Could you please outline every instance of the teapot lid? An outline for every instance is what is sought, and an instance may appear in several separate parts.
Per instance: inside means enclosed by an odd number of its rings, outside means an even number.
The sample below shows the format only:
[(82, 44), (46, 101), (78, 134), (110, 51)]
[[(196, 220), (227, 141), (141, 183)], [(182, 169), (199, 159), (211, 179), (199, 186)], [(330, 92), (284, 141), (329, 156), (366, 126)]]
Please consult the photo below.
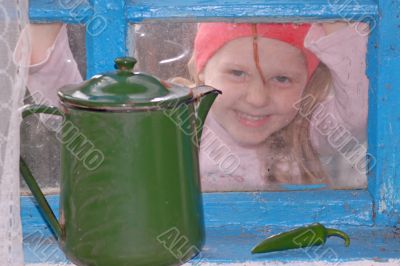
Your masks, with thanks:
[(132, 71), (137, 61), (132, 57), (122, 57), (114, 59), (116, 71), (100, 75), (96, 75), (80, 84), (76, 85), (68, 85), (61, 88), (58, 93), (62, 104), (72, 107), (97, 110), (114, 111), (150, 110), (167, 108), (171, 106), (175, 106), (179, 102), (191, 99), (193, 95), (190, 89), (163, 81), (153, 76), (143, 73)]

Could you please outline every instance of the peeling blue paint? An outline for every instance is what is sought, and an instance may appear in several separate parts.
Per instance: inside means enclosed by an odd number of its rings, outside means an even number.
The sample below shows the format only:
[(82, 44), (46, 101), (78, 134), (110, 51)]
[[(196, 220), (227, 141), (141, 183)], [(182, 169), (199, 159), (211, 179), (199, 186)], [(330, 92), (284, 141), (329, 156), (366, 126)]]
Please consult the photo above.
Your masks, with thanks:
[(213, 1), (206, 1), (196, 0), (184, 1), (170, 0), (166, 1), (148, 0), (131, 0), (128, 4), (128, 19), (132, 22), (136, 22), (144, 20), (165, 19), (172, 19), (180, 21), (184, 21), (196, 19), (207, 20), (230, 20), (234, 19), (243, 20), (256, 19), (260, 21), (266, 20), (271, 21), (298, 21), (328, 19), (344, 19), (363, 20), (368, 17), (374, 17), (377, 13), (377, 5), (372, 1), (322, 1), (318, 0), (306, 1), (296, 0), (281, 2), (283, 1), (245, 1), (235, 0), (227, 1), (223, 0)]
[[(127, 19), (131, 22), (140, 22), (144, 20), (165, 19), (173, 19), (179, 21), (185, 21), (197, 19), (208, 20), (217, 18), (217, 20), (231, 20), (236, 18), (241, 20), (255, 18), (259, 20), (278, 21), (296, 21), (328, 19), (332, 20), (337, 19), (366, 20), (376, 16), (378, 12), (377, 4), (373, 0), (355, 1), (337, 1), (315, 0), (301, 1), (303, 0), (277, 1), (271, 1), (259, 0), (255, 1), (229, 0), (218, 0), (214, 1), (206, 0), (190, 0), (186, 1), (172, 0), (165, 1), (153, 0), (131, 0), (126, 2), (127, 8)], [(68, 9), (64, 8), (60, 3), (80, 3), (78, 9), (84, 9), (89, 3), (84, 0), (57, 1), (49, 0), (47, 1), (30, 1), (30, 18), (35, 21), (58, 21), (60, 20), (71, 23), (77, 23), (68, 13)], [(112, 10), (114, 7), (114, 2), (118, 6), (121, 1), (108, 1), (109, 5), (104, 5), (105, 9)]]
[[(368, 57), (368, 74), (370, 80), (368, 134), (368, 143), (369, 151), (377, 160), (377, 164), (369, 174), (369, 190), (374, 198), (376, 219), (377, 225), (390, 225), (397, 226), (400, 222), (400, 178), (398, 175), (400, 165), (398, 161), (400, 149), (400, 122), (398, 118), (400, 114), (399, 104), (400, 100), (399, 94), (400, 82), (400, 78), (398, 74), (400, 67), (400, 51), (397, 46), (400, 40), (400, 30), (399, 26), (400, 22), (400, 3), (397, 1), (379, 1), (379, 12), (380, 16), (376, 18), (376, 25), (370, 37)], [(389, 87), (394, 89), (386, 89)]]
[(37, 1), (29, 1), (29, 16), (31, 21), (42, 22), (64, 21), (66, 23), (70, 23), (77, 24), (82, 22), (77, 20), (74, 14), (81, 14), (91, 6), (87, 0), (70, 0), (68, 1), (64, 0), (60, 1), (54, 0), (39, 0)]
[(128, 24), (125, 17), (125, 10), (126, 10), (124, 1), (113, 1), (111, 5), (109, 0), (92, 0), (91, 3), (97, 17), (106, 19), (106, 28), (101, 28), (93, 33), (86, 31), (87, 64), (87, 77), (89, 78), (96, 74), (110, 71), (114, 69), (114, 58), (127, 55), (127, 32)]

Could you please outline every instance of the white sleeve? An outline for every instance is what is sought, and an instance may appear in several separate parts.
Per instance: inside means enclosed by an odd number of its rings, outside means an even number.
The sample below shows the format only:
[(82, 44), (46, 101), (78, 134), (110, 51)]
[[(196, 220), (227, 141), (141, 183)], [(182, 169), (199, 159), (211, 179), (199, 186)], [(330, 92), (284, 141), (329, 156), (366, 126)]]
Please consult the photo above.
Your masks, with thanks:
[(58, 99), (57, 92), (59, 88), (65, 85), (82, 82), (82, 79), (77, 64), (74, 59), (69, 45), (66, 25), (63, 25), (59, 32), (53, 45), (47, 50), (46, 57), (43, 61), (33, 65), (24, 66), (18, 63), (19, 61), (19, 52), (21, 48), (21, 37), (18, 42), (14, 54), (14, 61), (22, 67), (26, 67), (29, 68), (29, 75), (27, 85), (30, 93), (36, 102), (45, 103), (49, 105), (53, 105), (58, 106)]
[(321, 25), (315, 24), (311, 28), (305, 40), (305, 47), (312, 51), (330, 70), (332, 78), (330, 86), (331, 94), (320, 106), (322, 111), (312, 117), (310, 130), (311, 140), (314, 147), (321, 155), (332, 153), (335, 149), (328, 137), (338, 126), (342, 126), (349, 133), (361, 143), (366, 139), (366, 132), (368, 109), (368, 91), (369, 83), (366, 73), (366, 62), (365, 64), (368, 37), (364, 34), (360, 34), (355, 26), (351, 25), (336, 32), (326, 35)]

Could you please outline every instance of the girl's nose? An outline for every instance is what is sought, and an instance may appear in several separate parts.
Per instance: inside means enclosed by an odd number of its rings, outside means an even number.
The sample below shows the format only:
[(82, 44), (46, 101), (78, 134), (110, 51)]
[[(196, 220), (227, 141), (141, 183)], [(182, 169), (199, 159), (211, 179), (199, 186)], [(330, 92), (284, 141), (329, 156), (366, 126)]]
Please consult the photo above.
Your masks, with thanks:
[(254, 82), (247, 88), (246, 99), (247, 103), (255, 107), (263, 107), (269, 104), (271, 98), (270, 92), (266, 85), (261, 80), (259, 81)]

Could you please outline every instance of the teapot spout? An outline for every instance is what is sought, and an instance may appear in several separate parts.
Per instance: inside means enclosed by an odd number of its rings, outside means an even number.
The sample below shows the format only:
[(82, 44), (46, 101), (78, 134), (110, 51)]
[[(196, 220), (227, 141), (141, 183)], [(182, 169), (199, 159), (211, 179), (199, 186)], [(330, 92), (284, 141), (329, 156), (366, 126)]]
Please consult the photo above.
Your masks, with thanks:
[(195, 96), (195, 103), (196, 101), (198, 105), (197, 108), (197, 116), (200, 122), (199, 129), (198, 128), (197, 133), (198, 141), (200, 142), (203, 126), (206, 119), (208, 113), (211, 108), (212, 105), (218, 95), (223, 93), (221, 91), (210, 86), (202, 85), (203, 86), (198, 86), (192, 89)]

